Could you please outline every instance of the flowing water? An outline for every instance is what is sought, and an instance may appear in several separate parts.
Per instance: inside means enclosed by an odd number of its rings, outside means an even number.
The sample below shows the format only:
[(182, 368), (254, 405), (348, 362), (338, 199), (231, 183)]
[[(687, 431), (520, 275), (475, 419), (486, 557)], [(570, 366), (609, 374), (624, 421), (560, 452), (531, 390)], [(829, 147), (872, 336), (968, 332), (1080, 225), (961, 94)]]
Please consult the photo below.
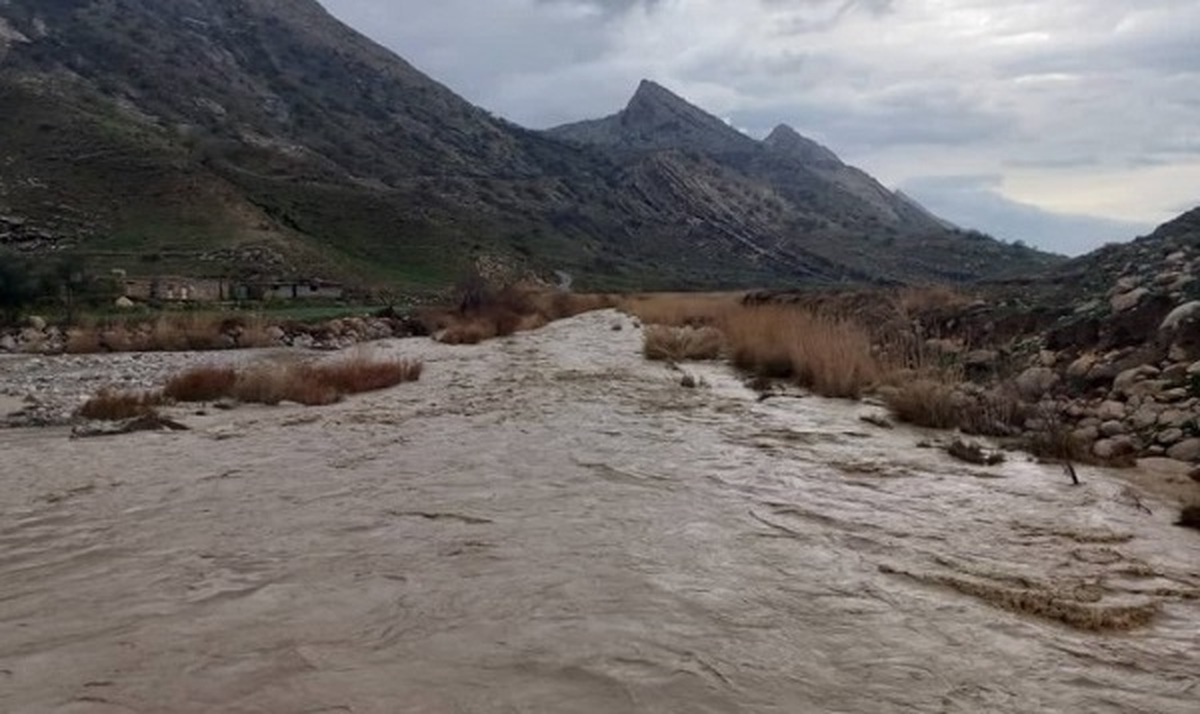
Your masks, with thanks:
[(1085, 485), (1073, 488), (1060, 470), (1014, 458), (998, 468), (972, 467), (915, 446), (926, 434), (882, 430), (859, 420), (872, 406), (808, 398), (760, 400), (721, 365), (688, 366), (708, 383), (695, 391), (679, 387), (679, 374), (639, 358), (640, 333), (615, 313), (595, 313), (482, 346), (452, 348), (415, 340), (377, 344), (378, 352), (426, 359), (423, 381), (322, 409), (252, 408), (187, 418), (194, 431), (72, 441), (60, 430), (0, 432), (0, 712), (967, 712), (980, 711), (1197, 712), (1200, 703), (1200, 536), (1169, 525), (1175, 510), (1104, 472), (1082, 469)]

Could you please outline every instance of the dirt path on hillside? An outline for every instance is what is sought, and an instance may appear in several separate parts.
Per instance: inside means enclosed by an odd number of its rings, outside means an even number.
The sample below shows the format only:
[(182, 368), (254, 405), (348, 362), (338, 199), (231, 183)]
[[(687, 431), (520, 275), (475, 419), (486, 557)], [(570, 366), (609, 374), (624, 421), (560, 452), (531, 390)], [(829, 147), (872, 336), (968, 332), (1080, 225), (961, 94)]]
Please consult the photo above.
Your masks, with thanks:
[(1103, 472), (1083, 469), (1084, 486), (1073, 489), (1059, 471), (1017, 460), (996, 468), (969, 467), (915, 446), (918, 432), (881, 430), (858, 420), (871, 407), (811, 398), (757, 399), (719, 365), (695, 367), (709, 386), (683, 390), (677, 374), (639, 358), (640, 333), (614, 313), (595, 313), (478, 347), (451, 348), (420, 340), (379, 343), (377, 351), (427, 360), (423, 381), (322, 409), (251, 408), (185, 419), (194, 431), (72, 441), (63, 430), (0, 431), (0, 712), (547, 712), (776, 712), (983, 711), (1194, 712), (1200, 697), (1200, 536), (1169, 525), (1176, 511)]

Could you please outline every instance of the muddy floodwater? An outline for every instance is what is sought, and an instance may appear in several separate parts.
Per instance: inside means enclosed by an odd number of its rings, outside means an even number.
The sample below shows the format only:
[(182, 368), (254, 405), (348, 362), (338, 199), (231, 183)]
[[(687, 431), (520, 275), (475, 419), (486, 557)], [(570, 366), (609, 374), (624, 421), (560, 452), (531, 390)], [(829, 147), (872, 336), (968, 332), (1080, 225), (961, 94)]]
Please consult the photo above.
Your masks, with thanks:
[(1178, 509), (1113, 473), (1081, 468), (1084, 485), (1073, 488), (1061, 470), (1014, 456), (1001, 467), (972, 467), (915, 444), (930, 435), (861, 422), (876, 406), (784, 396), (760, 402), (724, 365), (685, 366), (707, 384), (684, 390), (678, 373), (640, 358), (640, 334), (628, 319), (607, 311), (475, 347), (446, 347), (422, 339), (374, 344), (374, 352), (425, 359), (423, 381), (318, 409), (249, 407), (203, 415), (178, 412), (193, 431), (73, 440), (61, 429), (0, 431), (0, 712), (504, 712), (1200, 712), (1200, 534), (1170, 525)]

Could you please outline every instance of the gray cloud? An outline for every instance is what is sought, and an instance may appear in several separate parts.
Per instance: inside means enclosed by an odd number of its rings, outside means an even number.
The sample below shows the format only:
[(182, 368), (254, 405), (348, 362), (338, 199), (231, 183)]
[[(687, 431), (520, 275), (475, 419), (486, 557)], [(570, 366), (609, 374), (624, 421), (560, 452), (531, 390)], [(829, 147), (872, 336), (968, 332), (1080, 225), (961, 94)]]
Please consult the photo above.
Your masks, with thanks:
[(792, 124), (893, 185), (939, 173), (950, 175), (996, 173), (1005, 176), (997, 195), (1052, 211), (1089, 214), (1148, 223), (1169, 219), (1176, 206), (1200, 199), (1200, 143), (1194, 122), (1200, 99), (1199, 3), (1194, 0), (1144, 0), (1138, 3), (1098, 3), (1086, 0), (1039, 3), (1021, 0), (494, 0), (393, 1), (323, 0), (336, 15), (393, 49), (470, 100), (519, 123), (536, 128), (609, 114), (623, 106), (641, 77), (653, 78), (750, 133), (764, 133), (780, 121)]

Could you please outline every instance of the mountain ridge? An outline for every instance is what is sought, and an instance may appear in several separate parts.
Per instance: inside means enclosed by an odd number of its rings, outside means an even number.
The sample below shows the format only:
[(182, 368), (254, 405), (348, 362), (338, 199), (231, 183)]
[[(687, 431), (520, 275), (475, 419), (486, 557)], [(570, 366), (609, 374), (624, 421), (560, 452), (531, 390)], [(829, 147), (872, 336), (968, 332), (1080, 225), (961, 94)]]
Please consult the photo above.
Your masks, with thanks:
[[(558, 131), (532, 131), (495, 118), (333, 17), (312, 0), (190, 0), (149, 4), (117, 0), (7, 0), (0, 8), (8, 39), (0, 56), (0, 99), (14, 110), (0, 115), (0, 130), (9, 140), (0, 181), (0, 243), (27, 252), (77, 250), (106, 267), (132, 271), (327, 275), (374, 284), (443, 285), (482, 258), (541, 272), (562, 268), (580, 277), (580, 285), (623, 288), (744, 286), (805, 282), (966, 280), (1047, 266), (1053, 258), (936, 227), (862, 172), (833, 163), (827, 149), (800, 144), (815, 160), (809, 162), (767, 148), (658, 84), (643, 82), (622, 112), (628, 122), (582, 122), (614, 142), (565, 140)], [(244, 256), (267, 254), (270, 261), (247, 261)]]

